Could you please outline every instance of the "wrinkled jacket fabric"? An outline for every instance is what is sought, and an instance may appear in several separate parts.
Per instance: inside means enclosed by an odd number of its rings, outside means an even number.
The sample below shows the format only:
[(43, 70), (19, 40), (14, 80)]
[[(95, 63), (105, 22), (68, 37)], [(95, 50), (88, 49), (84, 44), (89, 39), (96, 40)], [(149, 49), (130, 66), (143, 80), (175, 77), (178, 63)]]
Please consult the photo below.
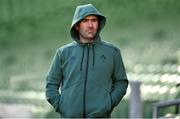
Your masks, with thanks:
[[(49, 103), (60, 113), (62, 117), (75, 117), (79, 118), (84, 117), (84, 118), (99, 117), (109, 117), (114, 107), (117, 106), (125, 94), (128, 86), (128, 82), (123, 63), (120, 51), (119, 49), (111, 44), (101, 40), (99, 34), (100, 30), (105, 26), (106, 18), (102, 14), (98, 12), (94, 6), (90, 4), (86, 5), (82, 5), (77, 7), (74, 15), (71, 27), (70, 33), (72, 38), (75, 41), (62, 47), (57, 50), (47, 75), (46, 82), (46, 97)], [(78, 38), (78, 34), (74, 27), (75, 25), (88, 15), (94, 15), (98, 17), (99, 21), (99, 29), (97, 34), (92, 43), (88, 43), (84, 44), (80, 42)]]

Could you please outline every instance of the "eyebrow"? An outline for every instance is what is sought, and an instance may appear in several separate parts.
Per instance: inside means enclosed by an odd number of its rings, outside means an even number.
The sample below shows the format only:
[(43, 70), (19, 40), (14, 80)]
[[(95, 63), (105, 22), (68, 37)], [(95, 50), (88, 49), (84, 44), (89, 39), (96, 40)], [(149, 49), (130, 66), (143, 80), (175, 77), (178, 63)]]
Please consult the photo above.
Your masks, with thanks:
[(85, 18), (82, 20), (88, 20), (97, 19), (97, 20), (99, 19), (95, 17), (93, 18)]

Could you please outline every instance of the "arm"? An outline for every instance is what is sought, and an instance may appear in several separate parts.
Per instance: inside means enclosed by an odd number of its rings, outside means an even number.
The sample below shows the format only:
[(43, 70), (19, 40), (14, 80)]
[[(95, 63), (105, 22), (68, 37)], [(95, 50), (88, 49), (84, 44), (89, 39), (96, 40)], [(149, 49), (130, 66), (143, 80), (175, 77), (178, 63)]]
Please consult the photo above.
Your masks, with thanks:
[(125, 70), (124, 66), (120, 52), (120, 50), (115, 50), (114, 55), (114, 68), (113, 81), (113, 85), (111, 94), (112, 98), (113, 107), (117, 106), (118, 104), (122, 99), (126, 93), (126, 92), (128, 85), (128, 81)]
[(57, 51), (54, 57), (51, 65), (47, 76), (46, 79), (46, 88), (45, 86), (46, 92), (46, 98), (49, 103), (57, 110), (55, 111), (59, 111), (59, 100), (60, 98), (59, 89), (62, 78), (61, 63), (60, 56), (60, 52)]

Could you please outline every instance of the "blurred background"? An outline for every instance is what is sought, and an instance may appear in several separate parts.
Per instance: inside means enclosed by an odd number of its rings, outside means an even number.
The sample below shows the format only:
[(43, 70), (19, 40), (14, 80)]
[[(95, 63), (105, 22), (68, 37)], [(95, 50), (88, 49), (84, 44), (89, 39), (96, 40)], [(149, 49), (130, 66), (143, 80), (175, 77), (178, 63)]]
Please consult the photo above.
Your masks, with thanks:
[[(55, 112), (53, 108), (46, 102), (44, 91), (46, 73), (47, 73), (54, 54), (59, 47), (72, 41), (69, 32), (72, 19), (76, 6), (82, 4), (91, 3), (95, 5), (99, 11), (107, 17), (107, 23), (101, 34), (102, 39), (114, 44), (121, 49), (122, 55), (127, 72), (128, 79), (133, 82), (140, 82), (139, 88), (140, 92), (136, 96), (140, 96), (141, 115), (145, 118), (151, 118), (153, 111), (153, 103), (160, 101), (172, 100), (180, 98), (180, 92), (179, 87), (175, 86), (180, 82), (180, 0), (107, 0), (70, 0), (66, 1), (62, 0), (0, 0), (0, 117), (14, 117), (18, 115), (41, 118), (55, 117), (59, 117), (59, 114)], [(131, 90), (129, 86), (127, 94), (120, 104), (115, 108), (112, 114), (112, 117), (119, 117), (128, 118), (130, 110)], [(175, 111), (174, 106), (160, 111), (160, 115), (168, 114)]]

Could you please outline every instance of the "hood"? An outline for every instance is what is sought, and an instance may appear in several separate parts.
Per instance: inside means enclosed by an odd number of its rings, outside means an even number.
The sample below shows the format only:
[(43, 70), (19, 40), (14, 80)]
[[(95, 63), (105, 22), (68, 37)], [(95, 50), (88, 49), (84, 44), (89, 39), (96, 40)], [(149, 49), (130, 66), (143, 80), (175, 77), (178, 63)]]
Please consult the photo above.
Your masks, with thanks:
[(104, 16), (91, 4), (85, 4), (87, 5), (83, 5), (77, 6), (75, 11), (71, 26), (70, 32), (72, 39), (79, 43), (80, 43), (79, 38), (78, 32), (75, 28), (75, 24), (76, 24), (82, 20), (86, 17), (90, 15), (94, 15), (98, 17), (99, 23), (99, 29), (94, 40), (95, 41), (99, 38), (99, 34), (103, 27), (105, 26), (106, 20), (105, 16)]

